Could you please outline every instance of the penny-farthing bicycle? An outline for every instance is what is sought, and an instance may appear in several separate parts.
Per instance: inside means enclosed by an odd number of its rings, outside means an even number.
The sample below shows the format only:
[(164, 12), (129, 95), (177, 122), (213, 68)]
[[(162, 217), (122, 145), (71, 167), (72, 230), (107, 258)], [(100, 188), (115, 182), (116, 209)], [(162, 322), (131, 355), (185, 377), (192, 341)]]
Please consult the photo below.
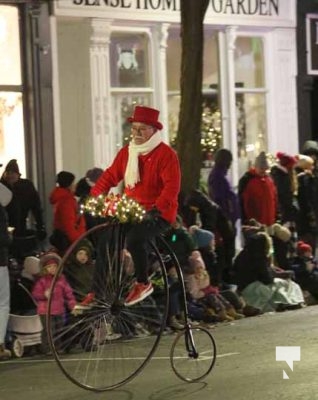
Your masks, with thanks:
[[(54, 330), (48, 317), (47, 324), (50, 345), (57, 364), (68, 379), (82, 388), (94, 391), (105, 391), (117, 388), (125, 384), (137, 376), (151, 359), (158, 345), (166, 323), (169, 301), (169, 290), (165, 263), (168, 258), (176, 267), (181, 288), (181, 299), (185, 317), (184, 330), (179, 332), (173, 341), (170, 353), (171, 367), (178, 377), (187, 382), (196, 382), (204, 378), (211, 372), (216, 360), (216, 345), (211, 333), (201, 326), (192, 327), (188, 320), (187, 308), (183, 275), (176, 257), (162, 237), (158, 237), (155, 242), (149, 242), (149, 274), (154, 286), (154, 292), (138, 304), (128, 307), (124, 306), (124, 300), (134, 280), (133, 269), (125, 248), (125, 236), (130, 224), (120, 223), (113, 220), (101, 224), (89, 230), (75, 243), (67, 251), (58, 270), (56, 277), (64, 273), (75, 288), (78, 277), (75, 270), (70, 271), (69, 266), (73, 257), (74, 250), (83, 239), (89, 240), (93, 246), (93, 252), (101, 251), (100, 246), (102, 242), (105, 271), (94, 284), (98, 283), (94, 301), (88, 306), (78, 311), (79, 315), (66, 314), (63, 328)], [(79, 302), (88, 294), (74, 289), (74, 294)], [(51, 290), (52, 294), (58, 284), (58, 280), (54, 279)], [(49, 299), (48, 315), (51, 309), (51, 299)], [(87, 270), (87, 280), (91, 279), (91, 274)]]

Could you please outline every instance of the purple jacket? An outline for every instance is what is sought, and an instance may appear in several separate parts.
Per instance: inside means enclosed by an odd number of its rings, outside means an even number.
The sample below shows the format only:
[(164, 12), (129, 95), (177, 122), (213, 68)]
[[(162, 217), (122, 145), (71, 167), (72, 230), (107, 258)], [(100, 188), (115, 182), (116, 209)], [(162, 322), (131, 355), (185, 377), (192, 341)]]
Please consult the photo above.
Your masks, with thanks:
[[(65, 303), (70, 311), (73, 309), (76, 303), (76, 301), (71, 288), (66, 279), (62, 274), (56, 283), (51, 305), (51, 315), (63, 315), (65, 312)], [(47, 314), (48, 300), (45, 295), (45, 291), (51, 288), (51, 285), (53, 280), (53, 276), (48, 274), (48, 275), (43, 276), (37, 280), (32, 291), (32, 295), (37, 303), (37, 314), (42, 315)]]
[(227, 218), (235, 225), (236, 220), (240, 217), (238, 197), (232, 188), (229, 181), (226, 176), (227, 174), (227, 169), (223, 167), (215, 166), (211, 171), (208, 178), (208, 185), (209, 195), (212, 200), (219, 205), (222, 210)]

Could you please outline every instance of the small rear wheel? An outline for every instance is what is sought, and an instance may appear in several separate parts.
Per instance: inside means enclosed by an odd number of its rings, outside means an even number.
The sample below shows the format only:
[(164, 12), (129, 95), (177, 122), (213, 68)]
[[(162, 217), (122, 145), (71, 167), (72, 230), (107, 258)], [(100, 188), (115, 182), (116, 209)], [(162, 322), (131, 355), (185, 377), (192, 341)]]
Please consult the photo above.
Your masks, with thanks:
[(176, 375), (181, 379), (187, 382), (196, 382), (201, 380), (210, 373), (215, 363), (216, 357), (216, 346), (212, 334), (206, 329), (202, 327), (189, 327), (179, 333), (176, 337), (172, 345), (170, 353), (170, 360), (172, 368)]

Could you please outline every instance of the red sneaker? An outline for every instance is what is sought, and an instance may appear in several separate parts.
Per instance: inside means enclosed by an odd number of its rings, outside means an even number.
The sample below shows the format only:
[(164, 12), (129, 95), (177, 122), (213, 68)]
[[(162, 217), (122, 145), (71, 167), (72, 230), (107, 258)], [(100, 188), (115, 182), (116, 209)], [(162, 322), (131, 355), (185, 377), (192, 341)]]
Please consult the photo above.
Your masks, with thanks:
[(131, 306), (140, 302), (150, 295), (153, 291), (153, 287), (151, 282), (145, 283), (147, 284), (136, 282), (133, 286), (131, 290), (128, 294), (125, 300), (125, 306)]
[(95, 297), (95, 293), (93, 292), (89, 292), (80, 303), (80, 305), (85, 306), (89, 305), (94, 301)]

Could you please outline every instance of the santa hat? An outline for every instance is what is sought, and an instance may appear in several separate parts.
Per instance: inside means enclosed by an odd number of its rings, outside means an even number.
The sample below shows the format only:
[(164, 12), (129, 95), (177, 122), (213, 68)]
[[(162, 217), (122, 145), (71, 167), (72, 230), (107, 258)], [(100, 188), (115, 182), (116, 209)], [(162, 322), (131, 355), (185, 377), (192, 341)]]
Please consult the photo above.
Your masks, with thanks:
[(288, 169), (292, 169), (295, 165), (297, 161), (296, 157), (286, 154), (288, 153), (278, 152), (276, 155), (277, 159), (278, 158), (280, 165)]
[(313, 253), (312, 252), (312, 247), (307, 243), (303, 241), (299, 241), (298, 243), (297, 241), (297, 250), (299, 255), (301, 255), (307, 252)]

